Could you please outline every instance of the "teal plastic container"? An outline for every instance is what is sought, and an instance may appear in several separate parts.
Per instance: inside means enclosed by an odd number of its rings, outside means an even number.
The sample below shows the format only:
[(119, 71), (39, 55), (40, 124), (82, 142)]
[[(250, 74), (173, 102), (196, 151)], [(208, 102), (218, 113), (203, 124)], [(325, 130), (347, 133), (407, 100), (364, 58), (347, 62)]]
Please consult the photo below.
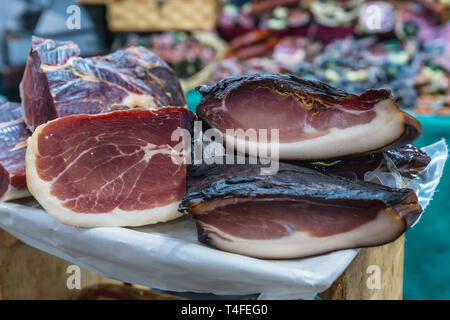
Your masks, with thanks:
[[(449, 160), (447, 160), (443, 175), (437, 188), (432, 201), (415, 227), (406, 232), (405, 257), (404, 282), (404, 299), (450, 299), (450, 167)], [(448, 147), (450, 140), (450, 117), (429, 116), (431, 117), (416, 117), (421, 123), (423, 127), (423, 136), (414, 144), (419, 147), (430, 145), (445, 137)]]

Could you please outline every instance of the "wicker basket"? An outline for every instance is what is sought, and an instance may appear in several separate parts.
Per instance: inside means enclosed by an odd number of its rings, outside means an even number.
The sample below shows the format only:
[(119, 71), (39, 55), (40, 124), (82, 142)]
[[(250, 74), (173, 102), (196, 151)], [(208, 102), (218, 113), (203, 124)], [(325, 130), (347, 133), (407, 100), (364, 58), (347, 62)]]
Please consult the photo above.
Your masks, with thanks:
[(186, 31), (208, 29), (213, 29), (216, 25), (217, 15), (219, 6), (217, 0), (111, 0), (107, 3), (108, 9), (108, 22), (110, 30), (116, 32), (144, 32), (174, 30)]

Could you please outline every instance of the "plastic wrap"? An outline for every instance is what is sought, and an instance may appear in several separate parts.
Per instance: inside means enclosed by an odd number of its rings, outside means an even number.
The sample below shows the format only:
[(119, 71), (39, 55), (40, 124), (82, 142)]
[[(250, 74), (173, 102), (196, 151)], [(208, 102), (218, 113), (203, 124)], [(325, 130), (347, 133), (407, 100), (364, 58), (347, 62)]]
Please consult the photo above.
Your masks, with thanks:
[[(303, 259), (281, 260), (262, 260), (225, 252), (208, 247), (198, 242), (194, 222), (185, 217), (167, 223), (135, 228), (93, 228), (89, 229), (66, 226), (57, 221), (40, 208), (34, 200), (30, 199), (17, 203), (0, 203), (0, 227), (29, 245), (54, 255), (102, 275), (123, 281), (166, 290), (222, 294), (243, 295), (259, 293), (261, 299), (311, 299), (318, 293), (327, 289), (347, 267), (358, 253), (358, 249), (343, 250), (320, 256)], [(399, 183), (406, 183), (418, 193), (420, 203), (425, 209), (431, 199), (441, 176), (447, 155), (446, 141), (442, 141), (423, 148), (433, 160), (423, 172), (413, 180), (400, 182), (395, 173), (372, 172), (381, 182), (397, 187)]]
[[(409, 188), (414, 190), (418, 197), (419, 203), (424, 211), (432, 199), (433, 194), (436, 188), (439, 183), (448, 154), (448, 150), (444, 139), (440, 140), (440, 141), (420, 149), (426, 152), (431, 159), (431, 161), (425, 169), (420, 172), (414, 179), (407, 179), (400, 174), (393, 164), (389, 164), (390, 160), (386, 157), (387, 164), (390, 168), (389, 172), (379, 171), (370, 172), (366, 173), (365, 178), (366, 181), (376, 182), (394, 188)], [(418, 219), (415, 223), (416, 223), (420, 220)]]

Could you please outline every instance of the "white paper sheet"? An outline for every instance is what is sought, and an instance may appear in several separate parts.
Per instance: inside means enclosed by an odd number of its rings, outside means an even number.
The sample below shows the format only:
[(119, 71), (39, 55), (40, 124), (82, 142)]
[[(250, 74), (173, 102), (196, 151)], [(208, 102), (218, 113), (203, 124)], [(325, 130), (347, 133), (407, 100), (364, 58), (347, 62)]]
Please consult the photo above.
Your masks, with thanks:
[[(36, 206), (35, 200), (26, 200), (23, 204), (11, 203), (0, 203), (0, 227), (29, 245), (107, 277), (114, 278), (122, 281), (161, 289), (181, 292), (188, 291), (192, 292), (237, 295), (260, 293), (259, 299), (313, 299), (316, 294), (325, 290), (341, 275), (358, 253), (358, 249), (344, 250), (312, 258), (273, 261), (257, 259), (225, 252), (211, 248), (198, 242), (194, 223), (186, 217), (167, 223), (136, 228), (80, 228), (63, 225)], [(421, 206), (426, 207), (439, 181), (447, 155), (445, 140), (441, 141), (424, 149), (434, 159), (426, 169), (425, 180), (412, 184), (418, 193)]]

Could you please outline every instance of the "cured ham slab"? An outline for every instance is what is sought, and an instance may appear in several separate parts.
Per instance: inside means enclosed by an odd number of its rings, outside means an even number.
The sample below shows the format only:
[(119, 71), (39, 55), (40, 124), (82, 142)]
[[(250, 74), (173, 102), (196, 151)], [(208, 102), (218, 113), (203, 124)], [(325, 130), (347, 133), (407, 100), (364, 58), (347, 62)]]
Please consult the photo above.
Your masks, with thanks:
[(255, 257), (275, 259), (304, 257), (321, 254), (341, 249), (374, 246), (390, 242), (397, 238), (420, 216), (421, 209), (414, 192), (409, 189), (394, 189), (379, 185), (326, 174), (312, 169), (281, 163), (277, 175), (260, 175), (259, 165), (204, 165), (192, 166), (189, 176), (187, 193), (180, 206), (181, 211), (188, 214), (196, 220), (199, 232), (199, 240), (223, 250)]
[(27, 183), (31, 193), (48, 213), (65, 224), (84, 227), (125, 226), (136, 226), (166, 221), (179, 217), (178, 206), (185, 193), (186, 183), (186, 168), (182, 157), (184, 150), (179, 148), (180, 141), (172, 141), (172, 132), (180, 127), (191, 131), (194, 115), (185, 108), (167, 107), (153, 111), (138, 109), (95, 115), (74, 115), (56, 119), (38, 127), (29, 140), (26, 161)]
[(0, 201), (7, 201), (30, 196), (26, 186), (25, 167), (26, 140), (30, 135), (23, 121), (23, 114), (21, 105), (19, 103), (7, 102), (0, 102)]
[[(271, 158), (307, 160), (319, 160), (341, 158), (346, 156), (367, 154), (403, 146), (417, 139), (421, 134), (422, 129), (420, 123), (410, 115), (401, 111), (395, 104), (388, 89), (370, 90), (358, 96), (350, 94), (320, 82), (304, 80), (292, 75), (267, 73), (225, 78), (213, 86), (202, 86), (198, 88), (203, 97), (197, 108), (197, 115), (211, 126), (222, 132), (226, 143), (240, 151), (256, 157), (260, 155)], [(267, 130), (267, 141), (260, 135), (261, 129)], [(255, 130), (257, 136), (252, 136), (247, 130)], [(278, 138), (270, 131), (274, 129), (278, 130)], [(271, 154), (270, 149), (278, 150), (279, 154)]]
[(143, 47), (131, 47), (117, 51), (108, 55), (82, 59), (78, 46), (72, 42), (65, 42), (33, 37), (31, 49), (24, 75), (20, 87), (21, 96), (25, 114), (25, 121), (31, 131), (41, 124), (53, 119), (69, 115), (82, 113), (95, 114), (138, 107), (146, 109), (152, 109), (164, 106), (185, 106), (185, 99), (180, 84), (174, 73), (167, 64)]

